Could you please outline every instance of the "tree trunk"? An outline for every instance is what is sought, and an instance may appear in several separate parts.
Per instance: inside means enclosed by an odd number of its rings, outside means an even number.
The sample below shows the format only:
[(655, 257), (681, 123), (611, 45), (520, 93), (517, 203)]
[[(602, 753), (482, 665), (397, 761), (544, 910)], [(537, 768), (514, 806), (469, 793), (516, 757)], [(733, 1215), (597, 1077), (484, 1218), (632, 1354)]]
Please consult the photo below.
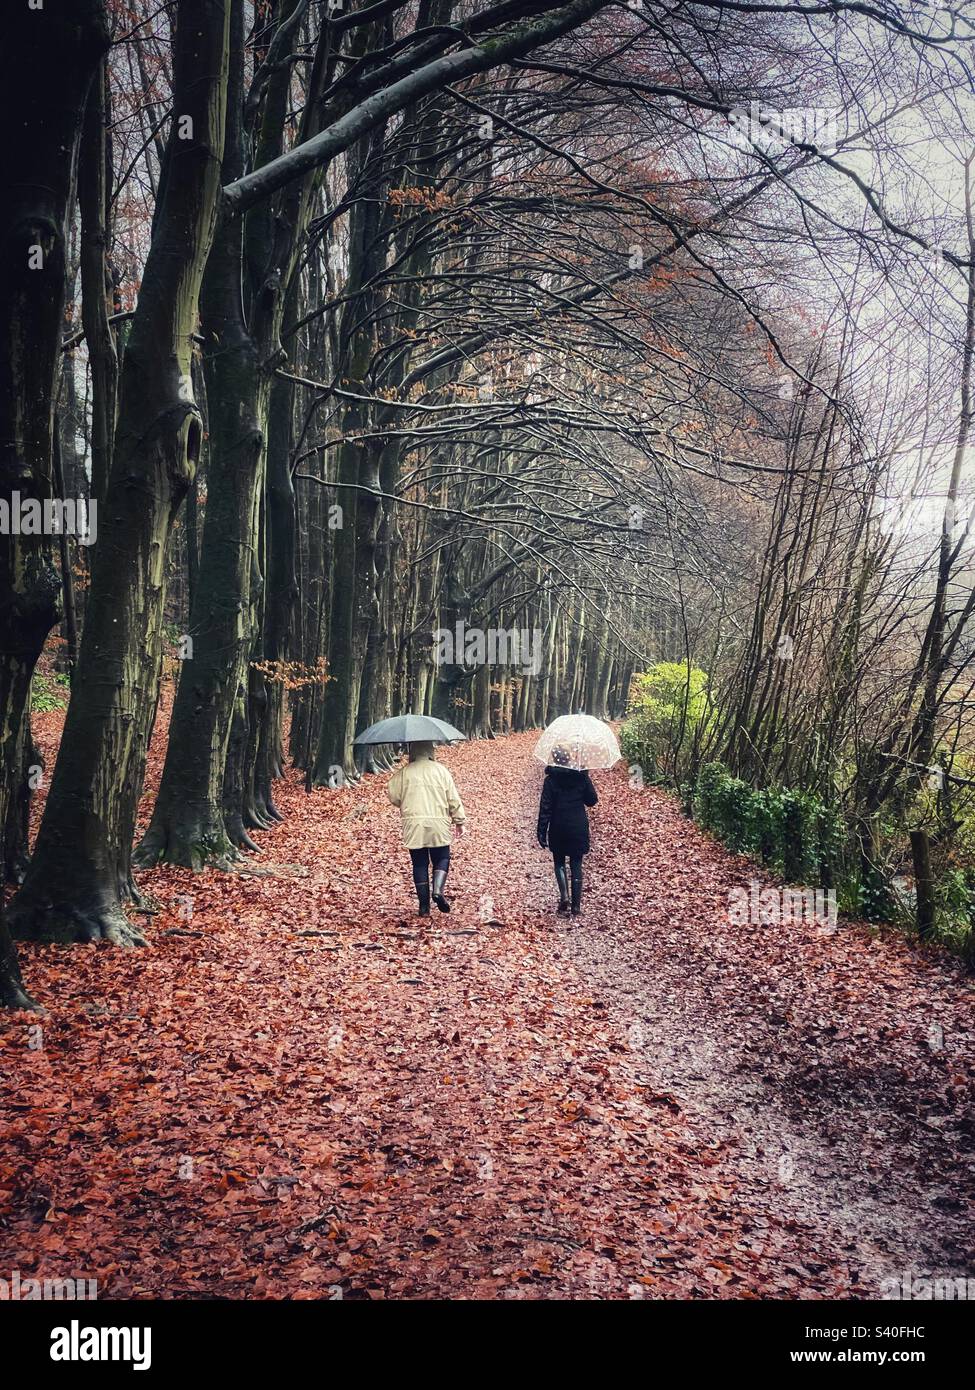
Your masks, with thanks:
[[(239, 691), (244, 683), (251, 642), (251, 588), (256, 507), (264, 440), (259, 420), (260, 373), (257, 349), (246, 325), (242, 300), (242, 220), (221, 214), (200, 292), (209, 434), (207, 497), (202, 546), (189, 625), (192, 648), (184, 660), (172, 714), (164, 769), (150, 823), (134, 858), (140, 867), (162, 861), (196, 869), (206, 864), (225, 865), (236, 853), (225, 826), (223, 806), (226, 757)], [(243, 13), (238, 6), (234, 12), (222, 181), (237, 177), (242, 167), (242, 139)]]
[(103, 61), (90, 88), (85, 114), (80, 154), (78, 195), (81, 214), (81, 253), (82, 315), (91, 373), (91, 496), (97, 506), (104, 505), (110, 468), (116, 421), (118, 361), (114, 335), (109, 321), (112, 286), (107, 264), (109, 175), (107, 155), (107, 127), (109, 118), (107, 64)]
[(2, 906), (0, 904), (0, 1007), (18, 1009), (32, 1009), (38, 1007), (25, 990), (15, 948), (8, 929)]
[[(72, 678), (76, 670), (78, 643), (78, 631), (69, 537), (66, 529), (61, 529), (58, 538), (58, 552), (62, 585), (63, 623), (66, 656), (65, 668)], [(54, 430), (52, 457), (57, 493), (67, 496), (61, 451), (61, 431), (59, 423)]]
[[(305, 667), (313, 666), (324, 651), (325, 598), (324, 581), (326, 569), (324, 534), (327, 515), (326, 490), (314, 484), (306, 491), (303, 534), (304, 541), (299, 550), (300, 595), (298, 609), (298, 628), (300, 635), (299, 658)], [(292, 719), (290, 751), (293, 764), (310, 774), (314, 756), (314, 736), (317, 732), (316, 716), (318, 711), (315, 684), (308, 684), (300, 687), (292, 700)], [(315, 464), (315, 477), (319, 466), (317, 458)]]
[(297, 589), (295, 566), (297, 516), (295, 494), (290, 467), (293, 407), (293, 385), (279, 377), (272, 383), (268, 419), (268, 446), (266, 492), (268, 575), (265, 600), (263, 656), (269, 671), (267, 683), (268, 702), (261, 734), (259, 760), (256, 775), (258, 798), (276, 818), (278, 814), (273, 801), (273, 781), (284, 772), (283, 732), (284, 688), (282, 665), (291, 655), (290, 645)]
[(43, 767), (42, 756), (33, 739), (29, 709), (25, 708), (13, 767), (9, 769), (12, 792), (7, 802), (5, 823), (1, 828), (3, 839), (2, 876), (5, 883), (18, 885), (23, 882), (29, 862), (29, 828), (31, 793), (36, 782), (36, 775)]
[[(0, 147), (0, 469), (0, 496), (11, 506), (14, 493), (43, 500), (52, 496), (52, 441), (55, 382), (60, 355), (66, 283), (66, 216), (72, 199), (76, 157), (89, 85), (110, 39), (101, 0), (52, 0), (40, 10), (19, 5), (6, 9), (0, 66), (0, 124), (6, 133)], [(59, 618), (60, 583), (51, 536), (22, 536), (6, 526), (0, 536), (0, 757), (4, 768), (21, 767), (17, 755), (33, 670), (48, 632)], [(0, 927), (0, 1000), (22, 1006), (27, 1002), (5, 925)], [(10, 785), (7, 775), (0, 777), (0, 826), (7, 824)]]
[(244, 821), (244, 811), (247, 787), (248, 697), (246, 677), (242, 678), (237, 690), (230, 723), (222, 790), (224, 826), (231, 843), (239, 849), (255, 851), (260, 848), (249, 834)]
[(123, 360), (118, 421), (108, 499), (101, 515), (77, 679), (31, 867), (9, 913), (13, 934), (40, 940), (140, 942), (142, 937), (127, 921), (122, 903), (136, 894), (130, 870), (132, 836), (159, 687), (166, 550), (173, 523), (199, 458), (203, 425), (193, 398), (190, 363), (200, 285), (212, 236), (224, 135), (230, 8), (215, 0), (180, 0), (174, 46), (173, 113), (163, 183), (137, 309)]
[[(210, 432), (206, 518), (193, 620), (194, 664), (185, 692), (182, 683), (174, 710), (162, 784), (151, 824), (139, 850), (139, 863), (165, 860), (195, 867), (225, 862), (232, 849), (254, 849), (249, 830), (266, 827), (279, 817), (271, 799), (270, 774), (280, 768), (270, 722), (281, 705), (259, 664), (263, 655), (266, 532), (264, 498), (265, 448), (272, 374), (283, 355), (279, 338), (286, 296), (307, 218), (307, 189), (297, 185), (272, 206), (258, 208), (242, 223), (224, 213), (204, 283), (203, 302)], [(231, 183), (243, 170), (243, 12), (235, 7), (224, 180)], [(265, 92), (255, 159), (260, 165), (280, 153), (287, 121), (292, 68), (285, 62), (272, 77)], [(323, 79), (323, 49), (318, 46), (303, 129), (317, 121), (316, 93)], [(280, 24), (298, 11), (297, 0), (288, 0), (278, 8)]]
[(191, 613), (198, 594), (200, 548), (199, 541), (201, 508), (200, 504), (201, 486), (205, 480), (209, 450), (209, 415), (206, 397), (205, 374), (199, 357), (193, 356), (193, 377), (194, 391), (201, 410), (204, 438), (201, 458), (186, 497), (184, 519), (186, 554), (186, 577), (187, 611)]
[[(343, 526), (332, 532), (334, 540), (331, 574), (331, 595), (328, 655), (329, 683), (323, 688), (322, 713), (313, 777), (315, 785), (337, 785), (337, 768), (346, 776), (354, 779), (357, 775), (351, 756), (351, 742), (355, 732), (353, 722), (357, 707), (357, 695), (353, 702), (352, 689), (355, 678), (355, 558), (357, 494), (352, 489), (342, 490)], [(347, 442), (340, 447), (338, 482), (357, 482), (359, 463), (357, 446)], [(347, 415), (347, 426), (353, 426), (352, 421)]]
[[(346, 485), (338, 490), (344, 525), (335, 535), (331, 631), (328, 656), (330, 681), (325, 690), (315, 774), (317, 784), (335, 785), (334, 769), (340, 766), (348, 779), (358, 776), (352, 749), (370, 626), (377, 615), (375, 553), (378, 533), (380, 445), (374, 440), (361, 444), (354, 438), (373, 422), (369, 404), (354, 398), (345, 407), (337, 481)], [(377, 344), (376, 316), (377, 300), (371, 282), (381, 269), (386, 246), (379, 234), (382, 173), (378, 172), (362, 177), (363, 192), (350, 213), (350, 268), (346, 294), (358, 294), (354, 326), (342, 346), (352, 391), (366, 395)], [(385, 125), (357, 143), (350, 165), (357, 175), (379, 161)]]

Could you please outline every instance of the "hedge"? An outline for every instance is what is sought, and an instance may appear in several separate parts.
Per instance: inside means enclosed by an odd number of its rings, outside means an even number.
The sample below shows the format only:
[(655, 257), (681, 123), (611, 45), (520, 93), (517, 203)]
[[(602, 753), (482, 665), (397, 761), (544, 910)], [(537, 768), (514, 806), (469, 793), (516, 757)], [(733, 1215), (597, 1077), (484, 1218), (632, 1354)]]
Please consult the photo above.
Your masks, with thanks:
[(809, 792), (785, 788), (756, 789), (730, 773), (722, 763), (710, 762), (700, 768), (693, 796), (695, 819), (733, 851), (748, 854), (776, 870), (787, 882), (834, 887), (845, 838), (843, 824), (837, 811)]

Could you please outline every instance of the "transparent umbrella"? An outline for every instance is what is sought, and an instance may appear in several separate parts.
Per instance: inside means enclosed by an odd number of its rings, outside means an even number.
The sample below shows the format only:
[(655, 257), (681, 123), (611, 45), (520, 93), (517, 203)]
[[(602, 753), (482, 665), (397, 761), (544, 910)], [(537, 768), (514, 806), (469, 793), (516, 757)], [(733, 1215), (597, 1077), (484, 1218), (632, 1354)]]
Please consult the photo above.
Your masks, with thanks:
[(560, 716), (545, 729), (534, 750), (534, 755), (542, 764), (564, 766), (577, 769), (606, 769), (612, 767), (622, 756), (613, 730), (605, 722), (584, 714)]

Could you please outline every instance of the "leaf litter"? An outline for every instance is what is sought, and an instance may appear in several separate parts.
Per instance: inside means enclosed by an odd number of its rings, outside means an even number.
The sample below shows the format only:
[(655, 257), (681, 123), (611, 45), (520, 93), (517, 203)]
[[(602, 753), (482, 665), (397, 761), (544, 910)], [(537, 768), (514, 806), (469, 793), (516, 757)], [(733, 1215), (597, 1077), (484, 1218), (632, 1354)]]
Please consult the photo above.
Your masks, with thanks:
[[(530, 733), (446, 751), (471, 817), (471, 835), (455, 843), (450, 915), (416, 919), (408, 863), (382, 777), (308, 795), (293, 772), (278, 787), (284, 822), (265, 833), (246, 874), (158, 867), (137, 877), (161, 909), (147, 920), (148, 948), (22, 946), (24, 973), (47, 1016), (12, 1014), (0, 1019), (0, 1265), (31, 1275), (97, 1277), (101, 1298), (604, 1299), (877, 1297), (878, 1279), (907, 1267), (951, 1274), (971, 1249), (974, 1144), (972, 987), (955, 962), (896, 935), (846, 923), (826, 938), (811, 924), (747, 928), (728, 921), (727, 889), (762, 874), (703, 835), (662, 791), (633, 792), (622, 773), (600, 773), (584, 917), (557, 919), (549, 858), (533, 843), (539, 776)], [(51, 765), (60, 716), (41, 715), (37, 735)], [(165, 746), (162, 711), (150, 759), (146, 814)]]

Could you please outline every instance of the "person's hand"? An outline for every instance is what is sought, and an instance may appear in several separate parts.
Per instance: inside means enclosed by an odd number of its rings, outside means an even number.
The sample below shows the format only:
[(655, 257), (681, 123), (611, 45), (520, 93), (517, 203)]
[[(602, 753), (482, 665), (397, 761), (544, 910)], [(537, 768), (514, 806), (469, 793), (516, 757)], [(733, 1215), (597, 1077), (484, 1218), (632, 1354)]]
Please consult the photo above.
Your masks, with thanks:
[(467, 835), (467, 826), (466, 822), (455, 823), (456, 834), (461, 837)]

